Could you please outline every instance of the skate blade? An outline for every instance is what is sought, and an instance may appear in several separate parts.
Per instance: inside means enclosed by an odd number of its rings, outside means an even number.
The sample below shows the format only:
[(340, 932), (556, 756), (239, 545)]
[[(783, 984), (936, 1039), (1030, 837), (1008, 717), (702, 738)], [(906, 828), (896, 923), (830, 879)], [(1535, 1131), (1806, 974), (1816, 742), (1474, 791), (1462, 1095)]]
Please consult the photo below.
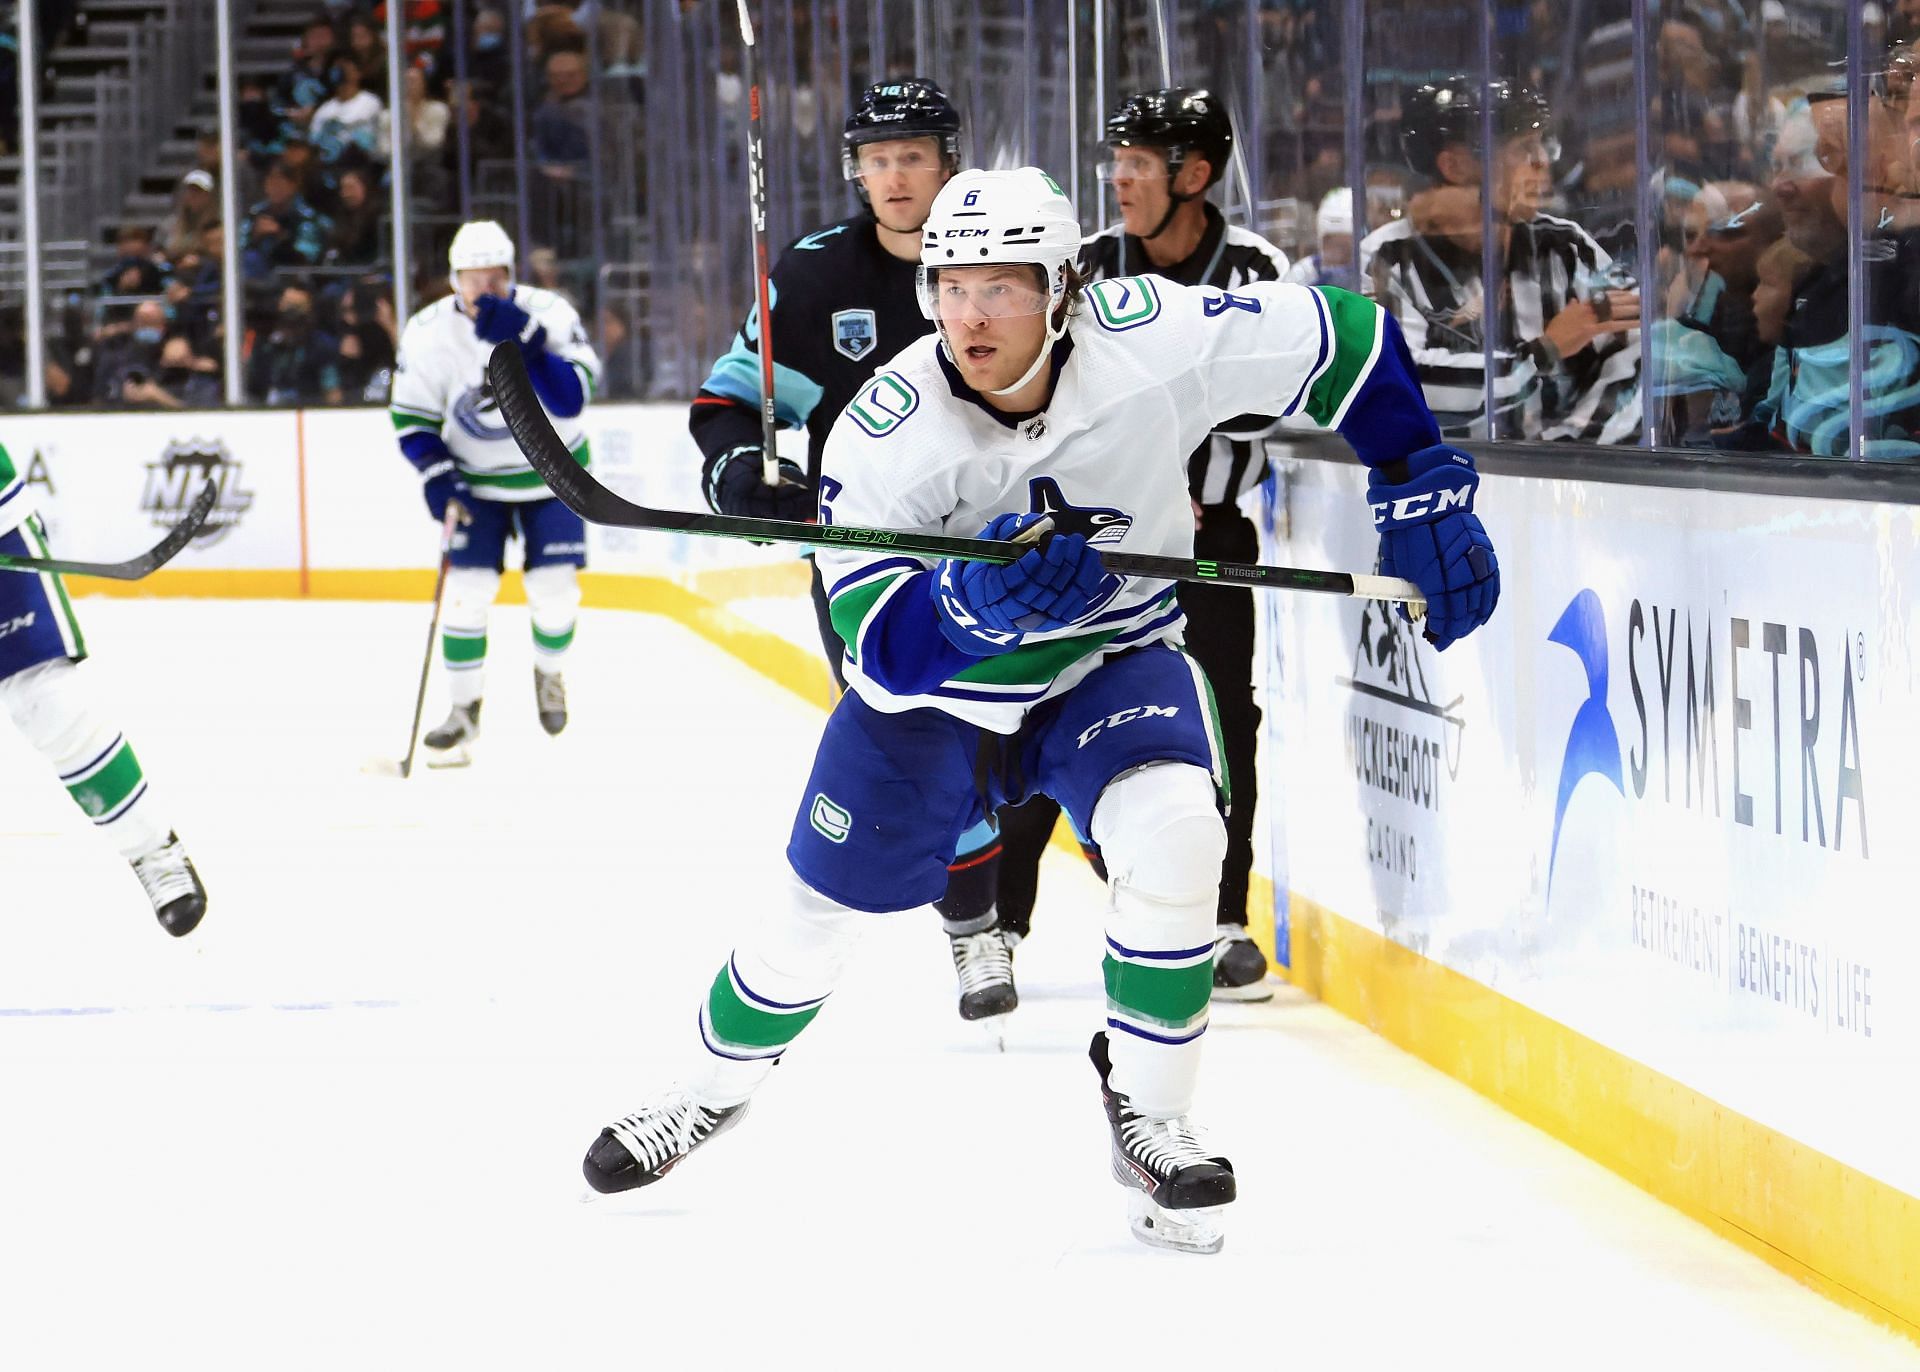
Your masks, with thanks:
[(1269, 976), (1244, 986), (1232, 987), (1214, 986), (1210, 997), (1212, 1001), (1228, 1003), (1262, 1003), (1273, 1000), (1277, 981)]
[(459, 744), (445, 750), (426, 750), (422, 756), (425, 764), (429, 769), (440, 770), (466, 767), (472, 764), (472, 754), (466, 744)]
[(1224, 1244), (1223, 1207), (1209, 1207), (1169, 1211), (1155, 1203), (1146, 1193), (1135, 1190), (1129, 1192), (1129, 1225), (1134, 1236), (1147, 1245), (1174, 1251), (1210, 1254), (1219, 1252)]

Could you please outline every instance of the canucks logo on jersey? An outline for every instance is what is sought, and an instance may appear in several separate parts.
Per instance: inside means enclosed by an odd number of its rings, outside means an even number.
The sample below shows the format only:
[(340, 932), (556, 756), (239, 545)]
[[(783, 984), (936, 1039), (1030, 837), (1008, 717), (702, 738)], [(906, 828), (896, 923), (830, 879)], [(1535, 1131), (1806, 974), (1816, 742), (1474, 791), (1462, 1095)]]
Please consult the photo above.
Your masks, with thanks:
[(511, 440), (511, 434), (504, 422), (489, 387), (469, 387), (459, 395), (451, 407), (451, 416), (462, 432), (477, 440), (484, 441)]
[(1054, 529), (1061, 533), (1081, 533), (1091, 546), (1118, 545), (1132, 526), (1133, 517), (1123, 511), (1109, 507), (1079, 507), (1067, 501), (1057, 482), (1052, 477), (1034, 477), (1029, 482), (1031, 512), (1052, 515)]

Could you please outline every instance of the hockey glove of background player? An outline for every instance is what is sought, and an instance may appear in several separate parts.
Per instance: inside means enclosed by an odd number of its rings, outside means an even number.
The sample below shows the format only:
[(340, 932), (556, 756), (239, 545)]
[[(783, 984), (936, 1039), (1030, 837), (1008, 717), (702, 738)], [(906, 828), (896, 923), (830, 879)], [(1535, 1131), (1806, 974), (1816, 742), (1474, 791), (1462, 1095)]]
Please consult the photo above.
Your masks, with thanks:
[(1495, 608), (1499, 591), (1498, 564), (1490, 541), (1472, 506), (1479, 479), (1470, 454), (1443, 444), (1423, 449), (1406, 458), (1406, 479), (1393, 483), (1376, 467), (1369, 477), (1368, 497), (1380, 538), (1380, 573), (1413, 581), (1427, 600), (1425, 638), (1441, 651), (1486, 622)]
[(469, 488), (460, 475), (454, 457), (438, 433), (416, 430), (405, 435), (401, 441), (402, 452), (422, 476), (423, 494), (430, 513), (436, 523), (443, 521), (450, 500), (470, 509), (472, 502)]
[(472, 312), (477, 336), (491, 345), (517, 339), (538, 399), (551, 414), (564, 418), (575, 416), (585, 407), (586, 395), (581, 377), (570, 362), (547, 351), (548, 332), (511, 298), (489, 294), (479, 297)]
[(768, 486), (763, 479), (762, 446), (755, 444), (736, 446), (708, 460), (702, 483), (709, 506), (718, 513), (740, 517), (809, 522), (816, 517), (815, 503), (804, 473), (796, 463), (785, 458), (779, 460), (780, 485)]
[[(991, 655), (1015, 648), (1026, 633), (1060, 629), (1079, 622), (1112, 599), (1124, 584), (1123, 579), (1106, 571), (1081, 534), (1055, 535), (1010, 566), (950, 559), (938, 564), (933, 591), (940, 629), (953, 644), (973, 656)], [(1041, 514), (1001, 514), (978, 535), (984, 539), (1011, 540), (1049, 516)]]

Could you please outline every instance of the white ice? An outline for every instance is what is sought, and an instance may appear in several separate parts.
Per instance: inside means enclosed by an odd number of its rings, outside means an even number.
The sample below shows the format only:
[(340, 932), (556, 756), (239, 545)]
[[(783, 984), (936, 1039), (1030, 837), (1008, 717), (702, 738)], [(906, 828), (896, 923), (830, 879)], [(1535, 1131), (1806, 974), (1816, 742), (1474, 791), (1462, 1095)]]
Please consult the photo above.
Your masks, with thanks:
[(363, 761), (400, 753), (425, 626), (422, 605), (91, 601), (79, 607), (95, 656), (85, 674), (129, 734), (212, 892), (207, 922), (183, 943), (162, 934), (133, 879), (14, 735), (0, 739), (0, 1366), (11, 1368), (504, 1368), (708, 1366), (1119, 1367), (1838, 1368), (1920, 1368), (1920, 1349), (1836, 1306), (1327, 1009), (1284, 988), (1271, 1006), (1217, 1006), (1197, 1116), (1235, 1160), (1243, 1188), (1220, 1256), (1163, 1254), (1129, 1237), (1085, 1044), (1099, 1017), (1099, 887), (1075, 861), (1049, 856), (1035, 935), (1017, 955), (1023, 1001), (1002, 1053), (954, 1015), (947, 947), (928, 911), (878, 920), (843, 988), (769, 1083), (743, 1126), (648, 1191), (588, 1205), (578, 1161), (597, 1131), (668, 1077), (732, 937), (771, 891), (822, 714), (669, 621), (588, 612), (569, 675), (574, 726), (550, 742), (534, 722), (524, 611), (500, 610), (477, 765), (404, 782), (361, 774)]

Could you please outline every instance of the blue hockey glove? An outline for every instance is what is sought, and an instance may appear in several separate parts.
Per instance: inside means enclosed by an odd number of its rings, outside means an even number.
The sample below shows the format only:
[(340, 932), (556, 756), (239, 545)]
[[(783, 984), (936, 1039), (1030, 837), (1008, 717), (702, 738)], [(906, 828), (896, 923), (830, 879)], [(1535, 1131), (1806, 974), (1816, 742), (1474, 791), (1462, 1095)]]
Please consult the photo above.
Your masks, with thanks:
[(804, 471), (790, 459), (779, 459), (780, 484), (770, 487), (764, 480), (761, 445), (753, 444), (731, 448), (708, 463), (703, 485), (709, 505), (718, 513), (740, 517), (802, 521), (814, 520), (817, 510)]
[(1498, 563), (1491, 543), (1472, 506), (1479, 479), (1470, 454), (1443, 444), (1420, 450), (1406, 459), (1408, 478), (1396, 485), (1375, 468), (1369, 479), (1368, 497), (1380, 538), (1380, 573), (1408, 579), (1421, 589), (1427, 601), (1425, 638), (1441, 651), (1489, 620), (1499, 595)]
[(486, 342), (496, 344), (515, 338), (530, 350), (544, 347), (545, 328), (534, 323), (530, 315), (510, 298), (487, 294), (480, 297), (474, 307), (474, 322), (477, 335)]
[[(1026, 633), (1065, 628), (1087, 617), (1118, 594), (1124, 580), (1106, 571), (1081, 534), (1055, 535), (1013, 564), (1000, 565), (951, 559), (940, 562), (934, 584), (934, 598), (941, 631), (956, 646), (975, 657), (996, 654), (1017, 646)], [(1049, 517), (1041, 514), (1002, 514), (981, 532), (982, 539), (1009, 540)]]
[(423, 471), (423, 494), (432, 518), (437, 522), (443, 522), (449, 501), (456, 502), (464, 508), (471, 508), (472, 499), (470, 489), (459, 473), (451, 457)]

